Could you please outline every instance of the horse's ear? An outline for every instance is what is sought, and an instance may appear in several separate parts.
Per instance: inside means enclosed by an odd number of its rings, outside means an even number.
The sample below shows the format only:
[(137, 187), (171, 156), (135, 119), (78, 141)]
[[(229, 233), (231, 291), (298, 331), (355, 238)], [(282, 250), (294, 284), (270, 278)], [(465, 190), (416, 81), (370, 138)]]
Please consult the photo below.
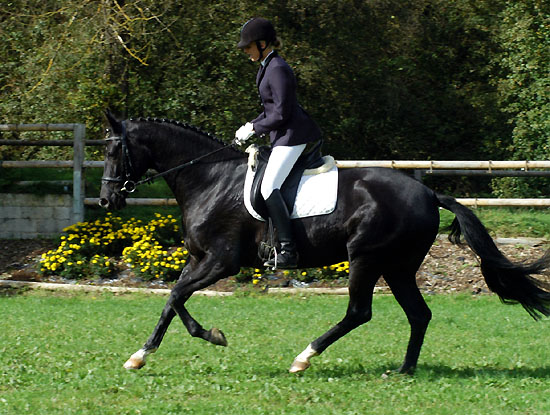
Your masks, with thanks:
[(111, 127), (113, 132), (116, 134), (121, 134), (122, 132), (122, 128), (121, 121), (119, 121), (109, 107), (105, 111), (105, 115)]

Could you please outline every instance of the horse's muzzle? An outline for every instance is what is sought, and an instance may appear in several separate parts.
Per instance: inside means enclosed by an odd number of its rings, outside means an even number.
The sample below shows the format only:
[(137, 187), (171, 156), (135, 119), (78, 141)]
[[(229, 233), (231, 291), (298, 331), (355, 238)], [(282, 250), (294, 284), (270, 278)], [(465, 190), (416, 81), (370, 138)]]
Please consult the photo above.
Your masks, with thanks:
[(110, 204), (108, 200), (109, 199), (104, 198), (100, 198), (98, 203), (100, 207), (107, 209), (108, 209)]
[(126, 202), (125, 198), (121, 195), (116, 194), (112, 194), (107, 197), (103, 196), (104, 197), (100, 196), (99, 203), (98, 201), (99, 206), (105, 209), (112, 210), (120, 210), (126, 206)]

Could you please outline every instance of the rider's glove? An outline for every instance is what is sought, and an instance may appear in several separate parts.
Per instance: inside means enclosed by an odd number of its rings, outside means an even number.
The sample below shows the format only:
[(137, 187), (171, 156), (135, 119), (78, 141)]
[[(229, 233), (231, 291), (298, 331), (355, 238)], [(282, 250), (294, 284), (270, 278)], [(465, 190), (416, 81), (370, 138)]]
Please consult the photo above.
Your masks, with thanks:
[(254, 133), (254, 127), (252, 123), (248, 122), (246, 124), (242, 126), (236, 131), (234, 143), (240, 145), (241, 145), (249, 139)]

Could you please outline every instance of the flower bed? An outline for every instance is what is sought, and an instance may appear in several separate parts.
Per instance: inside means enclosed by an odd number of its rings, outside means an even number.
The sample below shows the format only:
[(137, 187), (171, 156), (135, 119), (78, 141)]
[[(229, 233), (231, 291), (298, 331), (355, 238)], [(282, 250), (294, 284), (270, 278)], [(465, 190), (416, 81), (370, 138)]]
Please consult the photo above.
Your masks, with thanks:
[[(130, 269), (133, 274), (145, 280), (161, 279), (165, 281), (172, 281), (177, 279), (186, 263), (189, 253), (182, 245), (179, 227), (175, 218), (170, 215), (164, 216), (157, 213), (154, 219), (147, 223), (135, 218), (125, 222), (119, 217), (108, 214), (104, 219), (91, 222), (81, 222), (64, 229), (65, 235), (61, 236), (58, 248), (42, 254), (40, 273), (45, 276), (55, 275), (75, 279), (82, 279), (94, 277), (112, 278), (125, 269)], [(283, 271), (287, 278), (305, 282), (316, 280), (333, 280), (347, 277), (349, 270), (349, 263), (344, 262), (321, 268)], [(240, 282), (258, 283), (264, 274), (261, 269), (242, 268), (236, 279)]]

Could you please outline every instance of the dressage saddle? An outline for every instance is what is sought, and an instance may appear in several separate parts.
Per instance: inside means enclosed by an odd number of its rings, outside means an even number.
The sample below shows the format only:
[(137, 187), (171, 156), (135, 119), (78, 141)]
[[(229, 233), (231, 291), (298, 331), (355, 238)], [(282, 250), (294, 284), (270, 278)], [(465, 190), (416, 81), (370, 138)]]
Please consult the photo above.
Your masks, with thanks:
[[(321, 154), (321, 148), (324, 141), (320, 140), (312, 143), (310, 150), (307, 148), (298, 159), (286, 180), (284, 182), (280, 190), (289, 212), (292, 213), (301, 178), (305, 170), (317, 168), (325, 164)], [(256, 154), (255, 173), (250, 194), (251, 204), (255, 211), (266, 220), (269, 217), (266, 204), (260, 192), (261, 184), (264, 175), (267, 162), (271, 153), (271, 146), (259, 146)]]

